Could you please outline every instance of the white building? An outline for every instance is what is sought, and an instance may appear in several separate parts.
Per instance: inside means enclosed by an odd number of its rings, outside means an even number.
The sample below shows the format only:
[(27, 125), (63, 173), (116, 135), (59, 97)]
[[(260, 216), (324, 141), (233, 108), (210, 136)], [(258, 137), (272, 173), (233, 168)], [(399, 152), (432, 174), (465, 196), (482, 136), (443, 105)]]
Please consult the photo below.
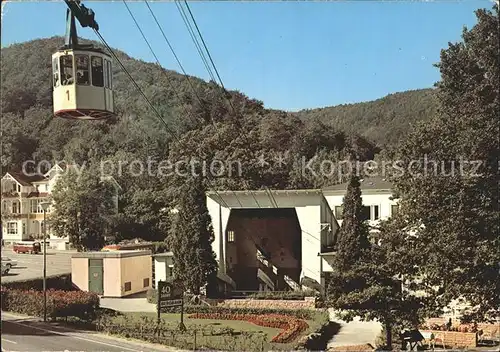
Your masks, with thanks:
[[(360, 185), (365, 218), (370, 226), (376, 227), (381, 220), (385, 220), (392, 216), (398, 209), (397, 201), (392, 199), (392, 183), (381, 177), (372, 177), (360, 180)], [(342, 207), (344, 198), (347, 188), (347, 183), (344, 183), (324, 188), (322, 191), (329, 205), (334, 212), (335, 216), (340, 224), (342, 223)]]
[[(1, 207), (2, 213), (2, 239), (6, 244), (26, 240), (41, 239), (43, 236), (43, 223), (44, 215), (39, 203), (46, 202), (51, 202), (51, 194), (58, 180), (66, 171), (66, 167), (56, 164), (46, 173), (42, 175), (31, 176), (18, 172), (8, 172), (2, 177), (1, 181), (2, 203)], [(67, 248), (68, 237), (61, 238), (52, 233), (50, 226), (47, 226), (47, 233), (50, 240), (50, 245), (59, 248)], [(118, 210), (118, 194), (120, 187), (114, 179), (109, 178), (115, 188), (116, 192), (113, 198), (116, 210)], [(46, 218), (48, 222), (53, 207), (49, 207), (46, 214)]]
[[(219, 277), (222, 287), (226, 290), (248, 291), (302, 289), (305, 282), (314, 283), (314, 287), (324, 287), (326, 274), (333, 270), (327, 260), (332, 253), (341, 224), (341, 208), (347, 185), (343, 184), (321, 190), (265, 190), (243, 191), (213, 191), (207, 193), (207, 206), (212, 219), (215, 236), (215, 240), (212, 245), (219, 264)], [(374, 226), (382, 219), (390, 217), (396, 209), (397, 203), (391, 199), (391, 184), (382, 179), (372, 178), (361, 182), (362, 198), (370, 225)]]
[(166, 252), (164, 253), (160, 253), (152, 255), (153, 259), (153, 288), (158, 288), (158, 281), (169, 281), (173, 280), (174, 275), (173, 270), (173, 252)]

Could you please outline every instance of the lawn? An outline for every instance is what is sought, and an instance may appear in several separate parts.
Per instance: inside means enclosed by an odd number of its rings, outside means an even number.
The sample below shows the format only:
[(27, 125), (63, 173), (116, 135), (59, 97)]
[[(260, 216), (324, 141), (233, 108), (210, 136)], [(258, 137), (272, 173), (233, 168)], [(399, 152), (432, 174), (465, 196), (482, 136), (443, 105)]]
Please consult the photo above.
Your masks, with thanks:
[[(241, 332), (260, 333), (265, 334), (268, 341), (272, 340), (272, 337), (279, 333), (280, 329), (264, 327), (243, 321), (231, 320), (233, 321), (225, 320), (199, 319), (191, 319), (187, 317), (191, 314), (184, 314), (184, 323), (188, 330), (208, 328), (214, 328), (221, 329), (228, 328), (233, 329), (235, 333)], [(170, 313), (161, 313), (161, 319), (166, 321), (169, 327), (176, 327), (180, 322), (180, 314)], [(126, 313), (127, 316), (133, 319), (139, 319), (144, 316), (155, 318), (157, 317), (156, 313)], [(125, 317), (116, 317), (117, 321)]]

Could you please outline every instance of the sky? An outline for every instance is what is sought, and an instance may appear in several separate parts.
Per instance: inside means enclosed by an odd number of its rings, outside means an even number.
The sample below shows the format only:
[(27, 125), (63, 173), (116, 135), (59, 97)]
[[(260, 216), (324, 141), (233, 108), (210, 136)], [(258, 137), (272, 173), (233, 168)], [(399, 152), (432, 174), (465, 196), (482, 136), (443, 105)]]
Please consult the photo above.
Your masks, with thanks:
[[(251, 98), (262, 100), (267, 108), (295, 111), (378, 99), (388, 94), (406, 90), (432, 87), (439, 78), (439, 70), (432, 65), (439, 61), (440, 50), (447, 47), (448, 42), (460, 41), (463, 26), (472, 27), (476, 22), (474, 11), (479, 8), (492, 8), (492, 0), (390, 1), (352, 1), (221, 1), (213, 2), (189, 1), (190, 6), (224, 84), (227, 89), (237, 89)], [(63, 1), (47, 1), (31, 2), (11, 1), (2, 7), (1, 47), (34, 39), (64, 34), (66, 6)], [(149, 62), (156, 62), (122, 1), (82, 1), (86, 6), (94, 10), (101, 33), (111, 47), (122, 50), (132, 57)], [(174, 2), (150, 1), (150, 5), (187, 73), (208, 80), (209, 76), (185, 26)], [(127, 2), (152, 46), (163, 67), (176, 71), (180, 69), (143, 1)], [(82, 37), (97, 40), (93, 30), (78, 26), (78, 34)]]

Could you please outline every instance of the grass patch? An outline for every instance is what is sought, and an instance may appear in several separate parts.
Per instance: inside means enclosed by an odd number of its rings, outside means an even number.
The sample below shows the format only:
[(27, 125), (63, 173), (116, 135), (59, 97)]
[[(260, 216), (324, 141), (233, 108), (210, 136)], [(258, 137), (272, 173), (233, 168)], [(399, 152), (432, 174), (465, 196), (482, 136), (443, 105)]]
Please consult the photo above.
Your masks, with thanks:
[[(229, 328), (234, 329), (236, 333), (240, 332), (261, 333), (265, 334), (268, 340), (270, 340), (281, 330), (277, 329), (259, 326), (243, 321), (214, 320), (210, 319), (194, 319), (188, 318), (188, 314), (184, 314), (184, 323), (188, 330), (201, 329), (205, 327), (211, 328), (212, 327), (220, 329)], [(140, 321), (143, 317), (156, 318), (158, 314), (154, 313), (147, 313), (133, 312), (124, 314), (124, 316), (118, 316), (113, 319), (117, 322), (123, 322), (128, 318), (133, 320)], [(175, 329), (179, 323), (181, 314), (173, 313), (161, 313), (161, 319), (165, 321), (168, 327)]]

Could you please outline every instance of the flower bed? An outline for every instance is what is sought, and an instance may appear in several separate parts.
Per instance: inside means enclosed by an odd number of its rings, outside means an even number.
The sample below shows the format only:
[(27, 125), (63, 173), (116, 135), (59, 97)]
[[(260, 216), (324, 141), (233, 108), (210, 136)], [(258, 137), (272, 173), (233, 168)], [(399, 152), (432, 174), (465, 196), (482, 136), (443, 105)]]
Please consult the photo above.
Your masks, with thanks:
[(304, 320), (293, 318), (292, 317), (278, 314), (261, 315), (241, 314), (208, 313), (197, 313), (189, 316), (189, 318), (196, 319), (209, 319), (232, 320), (240, 320), (249, 322), (259, 326), (283, 329), (278, 335), (274, 336), (271, 342), (280, 343), (287, 343), (292, 341), (298, 337), (300, 333), (304, 331), (308, 328), (308, 324)]

